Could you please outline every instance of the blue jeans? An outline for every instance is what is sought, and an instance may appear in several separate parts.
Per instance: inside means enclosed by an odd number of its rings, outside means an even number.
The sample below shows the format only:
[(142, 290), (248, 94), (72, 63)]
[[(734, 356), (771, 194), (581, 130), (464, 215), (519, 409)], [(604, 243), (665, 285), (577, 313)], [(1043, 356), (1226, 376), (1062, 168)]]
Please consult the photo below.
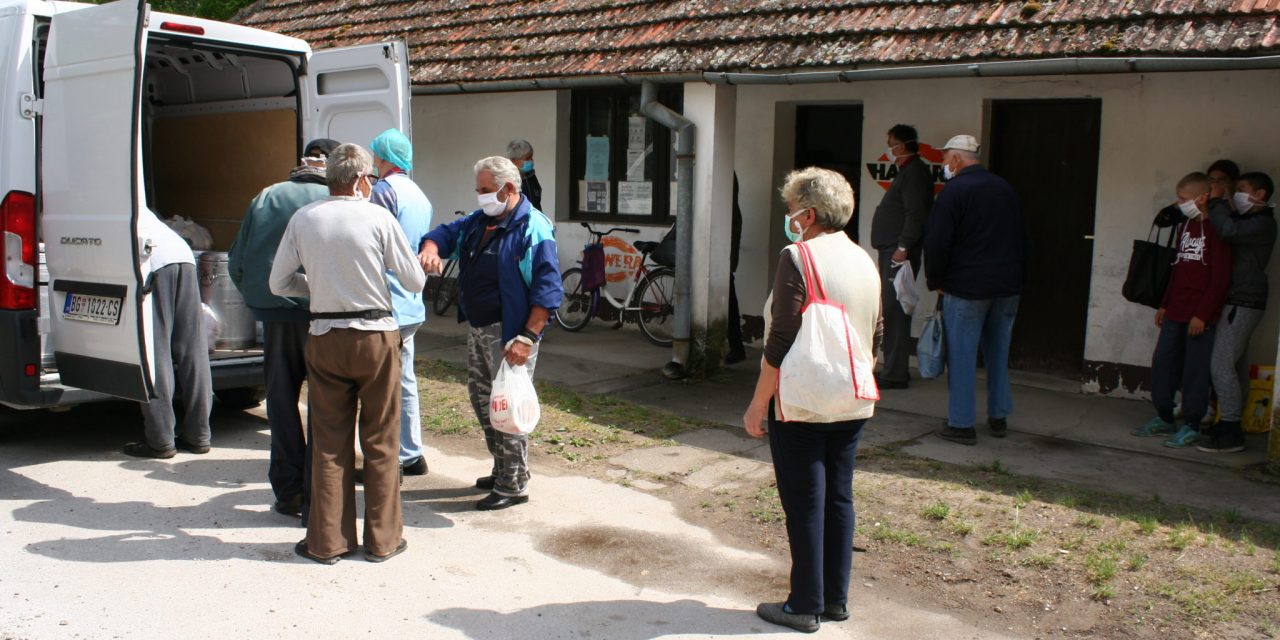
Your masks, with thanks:
[(1211, 382), (1211, 361), (1215, 340), (1214, 327), (1207, 327), (1201, 335), (1192, 338), (1188, 333), (1188, 324), (1165, 319), (1161, 325), (1156, 347), (1153, 353), (1151, 376), (1151, 397), (1158, 414), (1165, 422), (1174, 423), (1174, 397), (1178, 390), (1182, 391), (1182, 410), (1185, 426), (1197, 427), (1208, 411)]
[(414, 344), (414, 337), (421, 323), (400, 327), (401, 343), (400, 351), (401, 363), (401, 430), (399, 459), (402, 464), (423, 455), (420, 413), (419, 408), (419, 395), (414, 364), (415, 349)]
[(1020, 296), (1012, 296), (981, 300), (971, 300), (944, 294), (943, 315), (948, 375), (948, 425), (957, 428), (973, 428), (976, 422), (976, 383), (977, 353), (981, 350), (987, 375), (987, 414), (990, 419), (1004, 419), (1013, 411), (1008, 368), (1008, 358), (1013, 326)]

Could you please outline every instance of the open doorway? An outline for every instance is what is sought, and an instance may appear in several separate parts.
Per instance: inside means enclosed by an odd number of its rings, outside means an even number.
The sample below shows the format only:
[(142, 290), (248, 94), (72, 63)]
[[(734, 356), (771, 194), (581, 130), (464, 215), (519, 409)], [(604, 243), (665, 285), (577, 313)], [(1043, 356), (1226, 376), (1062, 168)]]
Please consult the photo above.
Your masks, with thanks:
[(861, 208), (857, 206), (860, 196), (857, 190), (860, 179), (863, 108), (859, 105), (798, 105), (796, 109), (796, 126), (794, 166), (798, 168), (815, 166), (836, 171), (845, 177), (855, 190), (855, 212), (844, 229), (854, 242), (858, 242), (858, 221)]
[(1010, 367), (1080, 380), (1082, 374), (1092, 262), (1100, 137), (1101, 101), (1096, 99), (1066, 100), (1002, 100), (992, 102), (989, 149), (990, 169), (1010, 182), (1021, 199), (1031, 238), (1028, 285), (1022, 295), (1010, 351)]

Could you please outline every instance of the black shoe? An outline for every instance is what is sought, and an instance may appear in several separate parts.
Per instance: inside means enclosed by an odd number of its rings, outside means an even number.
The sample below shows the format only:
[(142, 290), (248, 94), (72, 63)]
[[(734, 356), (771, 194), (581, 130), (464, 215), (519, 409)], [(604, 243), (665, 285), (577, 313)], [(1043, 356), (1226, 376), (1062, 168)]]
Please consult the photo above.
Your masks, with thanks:
[(175, 438), (175, 445), (178, 450), (186, 451), (186, 452), (199, 455), (207, 454), (212, 448), (208, 445), (199, 445), (193, 444), (181, 438)]
[(428, 465), (423, 456), (419, 456), (409, 461), (401, 463), (401, 467), (403, 475), (408, 476), (426, 476), (429, 472)]
[(389, 559), (404, 552), (407, 548), (407, 540), (401, 539), (395, 549), (384, 555), (379, 555), (373, 554), (366, 550), (365, 557), (368, 562), (377, 563), (384, 562)]
[(1007, 418), (989, 418), (988, 422), (992, 437), (1002, 438), (1007, 436), (1008, 427), (1007, 426)]
[(492, 491), (495, 485), (495, 479), (491, 476), (486, 476), (484, 477), (477, 478), (474, 484), (475, 488), (484, 491)]
[(883, 390), (909, 389), (909, 381), (891, 381), (882, 379), (878, 377), (875, 380), (878, 389)]
[(344, 553), (328, 557), (323, 557), (312, 554), (309, 550), (306, 540), (304, 539), (295, 544), (295, 554), (324, 565), (335, 565), (342, 557), (347, 557), (354, 554), (354, 550)]
[(492, 511), (499, 510), (526, 503), (530, 500), (528, 496), (504, 496), (492, 491), (488, 496), (477, 502), (476, 509), (482, 511)]
[(746, 356), (744, 351), (732, 351), (725, 355), (725, 365), (730, 365), (745, 361)]
[(850, 616), (847, 605), (829, 605), (824, 608), (822, 615), (824, 619), (838, 622), (847, 620)]
[(278, 500), (273, 505), (273, 510), (279, 514), (296, 517), (301, 515), (302, 507), (302, 495), (298, 494), (292, 498), (282, 501)]
[(1203, 452), (1212, 453), (1233, 453), (1240, 452), (1245, 450), (1245, 446), (1243, 434), (1229, 434), (1224, 432), (1220, 432), (1207, 440), (1202, 440), (1200, 444), (1196, 445), (1196, 449)]
[(123, 448), (123, 453), (130, 456), (143, 458), (166, 459), (173, 458), (176, 454), (176, 449), (160, 450), (154, 449), (144, 442), (132, 442), (126, 444)]
[(971, 446), (976, 444), (976, 434), (974, 428), (963, 429), (954, 427), (949, 425), (936, 432), (937, 436), (946, 440), (962, 444)]
[(761, 603), (756, 610), (758, 616), (762, 619), (771, 623), (792, 628), (802, 632), (811, 633), (818, 631), (820, 627), (820, 620), (818, 615), (810, 614), (798, 614), (790, 613), (785, 610), (785, 603)]

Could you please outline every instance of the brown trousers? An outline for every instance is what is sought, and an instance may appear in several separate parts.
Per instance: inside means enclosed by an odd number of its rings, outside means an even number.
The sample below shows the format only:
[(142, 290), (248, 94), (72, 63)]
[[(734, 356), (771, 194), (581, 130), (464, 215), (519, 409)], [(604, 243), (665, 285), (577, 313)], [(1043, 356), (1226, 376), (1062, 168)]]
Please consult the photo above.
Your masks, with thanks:
[(310, 336), (306, 346), (310, 418), (313, 429), (311, 499), (306, 538), (310, 553), (324, 558), (357, 551), (354, 475), (354, 440), (359, 406), (359, 435), (364, 458), (365, 518), (363, 538), (366, 552), (382, 556), (395, 550), (402, 537), (403, 527), (399, 478), (400, 392), (400, 340), (398, 331), (375, 332), (350, 329), (334, 329), (321, 336)]

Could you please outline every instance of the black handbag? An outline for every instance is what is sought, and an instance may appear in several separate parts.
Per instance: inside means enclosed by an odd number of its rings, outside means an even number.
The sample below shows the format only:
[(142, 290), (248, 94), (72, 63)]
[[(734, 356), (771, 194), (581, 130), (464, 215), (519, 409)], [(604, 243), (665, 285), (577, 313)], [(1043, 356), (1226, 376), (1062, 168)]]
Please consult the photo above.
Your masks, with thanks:
[(1122, 292), (1125, 299), (1150, 307), (1158, 309), (1162, 302), (1169, 280), (1176, 254), (1175, 242), (1181, 225), (1174, 225), (1165, 244), (1160, 244), (1160, 232), (1154, 225), (1146, 240), (1134, 240), (1132, 252)]
[(650, 257), (654, 262), (660, 265), (674, 268), (676, 261), (676, 228), (674, 224), (660, 241)]

